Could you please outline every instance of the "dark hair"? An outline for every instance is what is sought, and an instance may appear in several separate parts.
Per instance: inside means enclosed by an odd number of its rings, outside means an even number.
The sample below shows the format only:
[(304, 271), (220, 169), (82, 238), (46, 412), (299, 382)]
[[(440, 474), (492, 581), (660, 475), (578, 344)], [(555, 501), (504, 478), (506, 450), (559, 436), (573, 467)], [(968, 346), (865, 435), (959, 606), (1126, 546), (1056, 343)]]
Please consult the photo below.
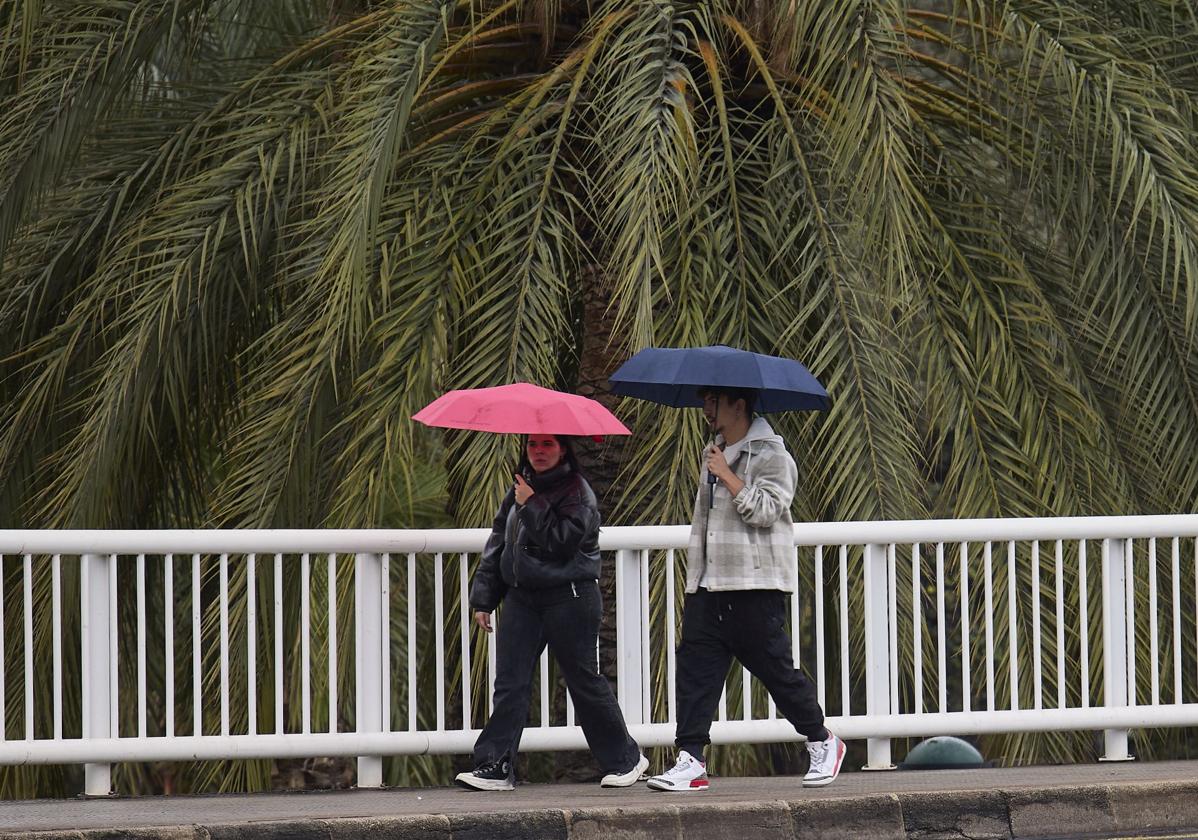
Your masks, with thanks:
[(747, 416), (753, 414), (758, 392), (754, 389), (714, 386), (703, 386), (698, 389), (698, 395), (704, 399), (708, 394), (716, 396), (726, 396), (729, 402), (734, 402), (739, 399), (744, 401)]
[[(573, 448), (570, 436), (552, 434), (563, 450), (562, 461), (568, 464), (574, 472), (581, 474), (581, 470)], [(521, 435), (521, 455), (516, 471), (526, 475), (533, 472), (527, 453), (527, 446), (530, 435)]]

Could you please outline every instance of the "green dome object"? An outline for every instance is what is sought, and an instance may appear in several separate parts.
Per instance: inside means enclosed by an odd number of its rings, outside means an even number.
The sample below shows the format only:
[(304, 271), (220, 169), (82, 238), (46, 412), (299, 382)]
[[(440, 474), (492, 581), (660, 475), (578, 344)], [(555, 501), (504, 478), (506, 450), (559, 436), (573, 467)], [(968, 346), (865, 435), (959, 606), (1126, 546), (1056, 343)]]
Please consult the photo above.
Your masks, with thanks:
[(950, 736), (936, 736), (923, 741), (911, 750), (904, 761), (899, 765), (899, 769), (960, 769), (985, 767), (986, 763), (978, 750), (963, 739)]

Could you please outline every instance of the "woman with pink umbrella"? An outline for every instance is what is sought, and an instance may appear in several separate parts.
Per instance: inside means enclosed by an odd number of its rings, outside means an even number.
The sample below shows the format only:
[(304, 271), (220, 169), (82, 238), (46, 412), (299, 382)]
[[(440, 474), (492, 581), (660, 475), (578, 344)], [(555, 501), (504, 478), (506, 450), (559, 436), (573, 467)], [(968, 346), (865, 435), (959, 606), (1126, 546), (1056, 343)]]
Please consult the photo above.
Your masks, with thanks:
[(565, 680), (588, 745), (605, 774), (601, 783), (605, 788), (635, 785), (649, 765), (629, 734), (610, 685), (598, 670), (597, 641), (603, 606), (598, 585), (601, 561), (598, 543), (600, 519), (595, 495), (579, 469), (568, 437), (576, 435), (629, 434), (621, 423), (594, 400), (522, 384), (448, 393), (413, 417), (428, 425), (527, 435), (523, 456), (514, 475), (513, 485), (500, 505), (471, 586), (470, 601), (478, 626), (493, 633), (491, 614), (503, 601), (503, 620), (497, 636), (493, 710), (473, 749), (475, 769), (456, 776), (457, 784), (474, 790), (512, 790), (517, 754), (530, 703), (533, 674), (542, 651), (548, 646)]

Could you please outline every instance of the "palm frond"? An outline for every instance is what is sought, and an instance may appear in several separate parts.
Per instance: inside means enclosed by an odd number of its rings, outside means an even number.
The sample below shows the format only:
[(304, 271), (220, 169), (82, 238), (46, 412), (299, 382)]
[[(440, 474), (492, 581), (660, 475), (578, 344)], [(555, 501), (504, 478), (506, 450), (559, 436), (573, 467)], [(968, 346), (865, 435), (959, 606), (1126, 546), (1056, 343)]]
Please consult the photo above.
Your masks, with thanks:
[[(409, 121), (417, 93), (446, 35), (451, 2), (414, 3), (382, 20), (373, 35), (354, 53), (338, 83), (338, 117), (332, 126), (333, 151), (321, 159), (320, 184), (306, 195), (306, 210), (288, 240), (294, 250), (284, 271), (285, 294), (294, 298), (285, 315), (259, 343), (257, 370), (248, 384), (244, 418), (229, 454), (230, 472), (213, 510), (217, 521), (273, 522), (279, 502), (287, 487), (320, 473), (313, 459), (297, 465), (297, 453), (315, 453), (310, 447), (337, 423), (329, 412), (338, 400), (336, 395), (352, 381), (366, 327), (382, 302), (368, 281), (373, 274), (374, 246), (382, 203), (401, 146), (408, 139)], [(274, 489), (262, 494), (263, 480)]]
[(696, 163), (693, 108), (695, 82), (687, 62), (693, 55), (694, 18), (671, 3), (642, 0), (622, 5), (623, 19), (609, 36), (591, 77), (586, 95), (590, 105), (588, 116), (594, 151), (587, 168), (604, 173), (597, 194), (606, 197), (600, 214), (612, 301), (617, 313), (616, 333), (627, 335), (627, 345), (634, 350), (654, 343), (653, 314), (649, 307), (654, 287), (663, 283), (672, 252), (663, 227), (687, 206)]
[(28, 60), (32, 67), (18, 94), (6, 98), (0, 121), (0, 261), (15, 228), (31, 200), (56, 183), (64, 168), (77, 154), (82, 138), (93, 129), (96, 120), (125, 88), (174, 21), (200, 7), (207, 0), (108, 0), (83, 11), (50, 18), (33, 34)]
[(28, 69), (34, 34), (43, 16), (43, 0), (1, 0), (0, 5), (0, 96), (7, 96), (20, 87)]

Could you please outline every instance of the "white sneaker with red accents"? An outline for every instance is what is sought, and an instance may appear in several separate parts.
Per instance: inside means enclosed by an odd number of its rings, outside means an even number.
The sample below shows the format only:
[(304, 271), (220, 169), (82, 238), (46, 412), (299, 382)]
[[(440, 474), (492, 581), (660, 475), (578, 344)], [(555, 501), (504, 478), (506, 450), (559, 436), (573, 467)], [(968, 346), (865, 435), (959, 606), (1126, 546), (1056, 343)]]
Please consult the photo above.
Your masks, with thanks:
[(810, 757), (810, 767), (802, 783), (804, 787), (820, 787), (830, 784), (839, 774), (846, 750), (844, 742), (836, 736), (829, 732), (826, 740), (817, 742), (807, 741), (807, 747)]
[(707, 790), (709, 785), (705, 764), (694, 757), (688, 751), (682, 750), (678, 754), (676, 764), (669, 770), (662, 774), (651, 777), (647, 782), (648, 789), (672, 792), (690, 792)]

